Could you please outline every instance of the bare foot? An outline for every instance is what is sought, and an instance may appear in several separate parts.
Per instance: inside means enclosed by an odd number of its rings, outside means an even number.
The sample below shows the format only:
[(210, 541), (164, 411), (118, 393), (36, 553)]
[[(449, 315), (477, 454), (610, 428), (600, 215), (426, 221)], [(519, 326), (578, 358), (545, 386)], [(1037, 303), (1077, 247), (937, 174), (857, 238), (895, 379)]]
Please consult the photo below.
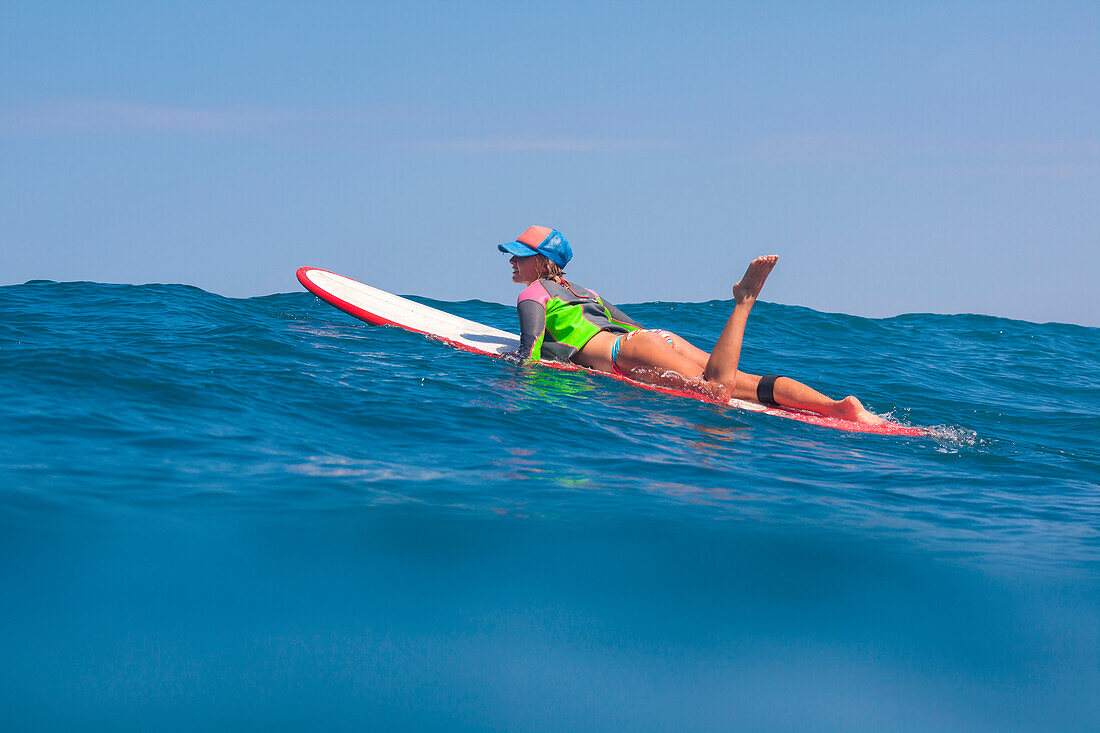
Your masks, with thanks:
[(876, 425), (886, 423), (885, 419), (873, 414), (864, 408), (861, 402), (855, 396), (849, 396), (840, 401), (838, 412), (838, 417), (863, 424), (870, 425)]
[(733, 286), (733, 293), (735, 300), (738, 304), (748, 301), (754, 301), (760, 292), (768, 276), (778, 261), (778, 255), (768, 255), (755, 258), (749, 265), (745, 274), (741, 280)]

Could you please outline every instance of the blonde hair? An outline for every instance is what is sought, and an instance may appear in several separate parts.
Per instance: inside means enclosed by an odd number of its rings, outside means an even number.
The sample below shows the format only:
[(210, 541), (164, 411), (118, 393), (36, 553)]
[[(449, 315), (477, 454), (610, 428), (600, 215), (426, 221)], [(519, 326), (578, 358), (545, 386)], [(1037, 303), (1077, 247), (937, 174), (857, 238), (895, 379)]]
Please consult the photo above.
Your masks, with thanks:
[(540, 279), (549, 279), (558, 282), (563, 282), (564, 270), (542, 254), (534, 255), (536, 267), (536, 271)]

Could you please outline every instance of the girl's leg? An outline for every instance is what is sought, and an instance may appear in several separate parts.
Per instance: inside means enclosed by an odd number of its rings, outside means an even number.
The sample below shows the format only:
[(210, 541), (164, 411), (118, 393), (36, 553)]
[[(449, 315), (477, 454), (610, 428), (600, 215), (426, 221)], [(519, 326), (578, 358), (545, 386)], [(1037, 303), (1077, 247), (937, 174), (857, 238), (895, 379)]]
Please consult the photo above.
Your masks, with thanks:
[[(805, 384), (786, 377), (778, 377), (773, 386), (773, 398), (779, 405), (867, 424), (879, 424), (886, 421), (867, 411), (859, 400), (852, 395), (840, 400), (834, 400)], [(738, 372), (735, 386), (731, 389), (733, 398), (757, 401), (757, 389), (761, 376)]]
[[(625, 373), (637, 380), (679, 389), (693, 389), (723, 401), (734, 398), (756, 401), (760, 376), (737, 371), (733, 385), (706, 380), (703, 376), (705, 353), (678, 337), (674, 337), (674, 346), (670, 346), (663, 337), (650, 333), (640, 333), (629, 340), (619, 353), (617, 364)], [(880, 423), (884, 420), (866, 411), (855, 397), (850, 396), (842, 400), (834, 400), (804, 384), (790, 378), (779, 377), (773, 387), (773, 397), (780, 405), (869, 424)]]
[[(778, 260), (776, 255), (757, 257), (750, 264), (744, 277), (733, 288), (736, 305), (704, 369), (704, 376), (707, 381), (726, 387), (733, 398), (755, 400), (760, 377), (737, 371), (744, 331), (749, 313), (765, 281)], [(834, 400), (806, 385), (790, 378), (779, 377), (773, 386), (773, 397), (780, 405), (869, 424), (882, 423), (883, 419), (868, 412), (853, 395), (840, 400)]]
[(700, 375), (703, 371), (711, 354), (695, 346), (685, 339), (672, 332), (664, 331), (672, 337), (673, 341), (672, 347), (677, 354), (688, 359), (697, 366)]
[(705, 378), (709, 381), (734, 387), (737, 381), (738, 367), (744, 331), (750, 311), (769, 274), (777, 262), (779, 256), (769, 255), (756, 258), (750, 264), (742, 280), (732, 288), (736, 304), (711, 354), (704, 370)]
[[(651, 332), (641, 332), (634, 335), (621, 347), (616, 362), (617, 367), (632, 378), (639, 381), (678, 388), (698, 387), (706, 384), (702, 379), (703, 367), (693, 353), (685, 349), (671, 346), (663, 337)], [(673, 340), (679, 346), (682, 340), (677, 337)]]

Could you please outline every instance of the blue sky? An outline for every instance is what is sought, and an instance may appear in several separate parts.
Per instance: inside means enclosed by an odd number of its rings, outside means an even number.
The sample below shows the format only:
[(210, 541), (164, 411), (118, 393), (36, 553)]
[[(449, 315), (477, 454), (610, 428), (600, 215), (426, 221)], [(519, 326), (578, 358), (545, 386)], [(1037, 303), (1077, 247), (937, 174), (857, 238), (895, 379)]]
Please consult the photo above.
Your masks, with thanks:
[(724, 299), (752, 255), (775, 252), (782, 258), (763, 294), (765, 300), (870, 316), (912, 312), (967, 312), (1100, 325), (1100, 2), (868, 3), (172, 2), (4, 2), (0, 14), (0, 284), (36, 279), (187, 283), (234, 297), (295, 290), (298, 265), (322, 266), (392, 291), (449, 299), (515, 300), (507, 263), (494, 247), (534, 223), (558, 227), (577, 253), (568, 275), (618, 302)]

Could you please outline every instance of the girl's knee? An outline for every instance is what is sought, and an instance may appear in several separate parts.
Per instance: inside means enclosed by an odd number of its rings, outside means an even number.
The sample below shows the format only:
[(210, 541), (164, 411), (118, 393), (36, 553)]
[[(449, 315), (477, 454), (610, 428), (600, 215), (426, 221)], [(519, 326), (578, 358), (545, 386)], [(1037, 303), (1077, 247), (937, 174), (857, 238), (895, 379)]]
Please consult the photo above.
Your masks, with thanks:
[(745, 373), (739, 371), (736, 376), (736, 390), (740, 393), (748, 393), (755, 394), (762, 376)]

